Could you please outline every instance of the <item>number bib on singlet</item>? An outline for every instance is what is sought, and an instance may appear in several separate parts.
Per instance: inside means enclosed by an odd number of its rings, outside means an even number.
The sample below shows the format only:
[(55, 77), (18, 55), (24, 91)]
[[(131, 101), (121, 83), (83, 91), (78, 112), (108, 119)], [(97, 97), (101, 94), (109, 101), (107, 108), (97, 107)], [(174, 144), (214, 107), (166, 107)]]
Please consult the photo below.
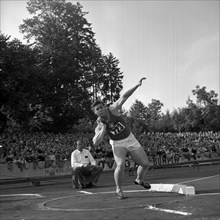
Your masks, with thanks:
[(125, 126), (120, 122), (118, 122), (109, 132), (113, 135), (117, 135), (121, 133), (125, 128)]

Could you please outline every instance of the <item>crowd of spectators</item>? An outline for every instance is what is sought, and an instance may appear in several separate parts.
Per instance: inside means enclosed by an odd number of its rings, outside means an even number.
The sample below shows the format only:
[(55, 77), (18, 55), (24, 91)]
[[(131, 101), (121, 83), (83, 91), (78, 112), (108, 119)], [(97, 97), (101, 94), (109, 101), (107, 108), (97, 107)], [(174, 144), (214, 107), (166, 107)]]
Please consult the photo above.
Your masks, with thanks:
[(63, 161), (70, 160), (71, 153), (75, 148), (75, 144), (77, 139), (81, 138), (85, 141), (86, 145), (89, 145), (89, 134), (83, 134), (85, 133), (77, 134), (62, 134), (44, 133), (38, 132), (40, 133), (12, 133), (8, 134), (4, 133), (0, 135), (0, 144), (2, 148), (0, 156), (0, 162), (8, 164), (11, 163), (17, 164), (18, 166), (22, 168), (24, 164), (33, 162), (37, 167), (37, 162), (44, 161), (45, 167), (46, 168), (52, 165), (57, 161)]
[[(56, 161), (69, 161), (72, 152), (76, 147), (76, 141), (81, 138), (91, 152), (95, 158), (109, 158), (113, 157), (110, 146), (107, 139), (95, 149), (92, 145), (92, 138), (94, 134), (90, 133), (69, 133), (63, 134), (41, 133), (21, 133), (17, 134), (15, 133), (11, 134), (1, 133), (0, 138), (1, 151), (0, 154), (0, 163), (8, 164), (12, 163), (20, 165), (40, 161), (45, 161), (45, 167), (56, 165)], [(220, 132), (201, 132), (199, 133), (185, 132), (183, 133), (148, 133), (138, 136), (137, 138), (143, 146), (150, 159), (155, 165), (158, 164), (177, 163), (183, 160), (191, 160), (220, 157)]]
[(154, 164), (158, 164), (177, 163), (181, 160), (181, 161), (188, 160), (186, 161), (195, 160), (208, 159), (213, 158), (220, 157), (220, 132), (184, 132), (182, 133), (150, 133), (139, 136), (139, 140), (145, 148), (146, 152), (153, 161)]

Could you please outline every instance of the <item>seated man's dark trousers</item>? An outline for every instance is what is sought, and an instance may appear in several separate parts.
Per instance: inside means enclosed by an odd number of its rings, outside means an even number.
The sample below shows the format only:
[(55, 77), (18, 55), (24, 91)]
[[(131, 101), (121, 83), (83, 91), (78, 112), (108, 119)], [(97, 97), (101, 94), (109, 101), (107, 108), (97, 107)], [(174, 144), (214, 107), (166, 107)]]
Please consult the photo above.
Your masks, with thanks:
[(76, 188), (87, 188), (85, 187), (89, 184), (90, 185), (96, 186), (99, 178), (102, 172), (103, 172), (103, 168), (98, 166), (90, 165), (89, 165), (85, 167), (78, 167), (74, 170), (75, 180)]

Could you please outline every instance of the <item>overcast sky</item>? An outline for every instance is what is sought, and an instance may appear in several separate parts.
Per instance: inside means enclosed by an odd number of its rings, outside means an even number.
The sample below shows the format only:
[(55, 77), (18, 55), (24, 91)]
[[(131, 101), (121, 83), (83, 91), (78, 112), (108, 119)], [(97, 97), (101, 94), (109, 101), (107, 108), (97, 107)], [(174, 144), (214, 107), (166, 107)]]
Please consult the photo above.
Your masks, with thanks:
[[(95, 34), (96, 41), (105, 55), (111, 52), (120, 62), (119, 66), (124, 75), (123, 84), (123, 92), (135, 85), (141, 77), (147, 77), (143, 84), (124, 105), (127, 110), (137, 98), (147, 106), (153, 98), (159, 100), (164, 104), (163, 111), (170, 110), (170, 112), (179, 107), (185, 107), (188, 96), (193, 100), (192, 90), (198, 85), (201, 87), (206, 86), (206, 91), (214, 90), (218, 95), (220, 91), (219, 44), (219, 1), (206, 0), (198, 1), (176, 0), (168, 1), (165, 0), (161, 1), (125, 1), (101, 1), (79, 1), (83, 7), (83, 11), (90, 12), (86, 17), (89, 23), (92, 23), (92, 29)], [(22, 41), (23, 37), (19, 32), (19, 25), (23, 23), (23, 19), (30, 17), (26, 7), (26, 1), (1, 0), (0, 4), (0, 28), (2, 33), (11, 35), (12, 39), (16, 37)], [(70, 1), (74, 4), (78, 1)]]

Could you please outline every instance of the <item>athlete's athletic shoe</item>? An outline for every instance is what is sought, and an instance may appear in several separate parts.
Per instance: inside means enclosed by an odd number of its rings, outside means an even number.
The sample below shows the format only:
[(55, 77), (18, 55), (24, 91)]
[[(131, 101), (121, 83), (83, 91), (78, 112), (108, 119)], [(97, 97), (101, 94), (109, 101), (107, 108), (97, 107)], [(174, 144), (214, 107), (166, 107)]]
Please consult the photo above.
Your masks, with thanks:
[(122, 192), (120, 191), (117, 193), (116, 194), (117, 199), (121, 200), (126, 198)]
[(151, 185), (146, 182), (143, 181), (137, 182), (135, 179), (134, 183), (138, 185), (142, 186), (146, 189), (150, 189), (151, 187)]

